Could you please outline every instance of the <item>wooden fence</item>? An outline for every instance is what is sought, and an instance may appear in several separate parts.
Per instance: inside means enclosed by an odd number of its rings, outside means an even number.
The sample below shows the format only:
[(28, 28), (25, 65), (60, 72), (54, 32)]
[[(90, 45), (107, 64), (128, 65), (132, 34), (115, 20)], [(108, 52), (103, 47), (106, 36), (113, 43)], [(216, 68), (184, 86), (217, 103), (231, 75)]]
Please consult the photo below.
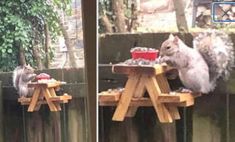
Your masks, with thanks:
[(88, 121), (87, 90), (86, 92), (87, 85), (84, 80), (84, 69), (53, 69), (49, 70), (36, 71), (37, 73), (44, 72), (50, 74), (54, 79), (67, 82), (67, 84), (61, 87), (69, 94), (74, 98), (67, 104), (61, 104), (62, 108), (62, 111), (56, 112), (50, 112), (50, 111), (47, 105), (43, 105), (38, 112), (31, 113), (27, 112), (27, 106), (21, 106), (17, 101), (17, 95), (15, 90), (12, 86), (12, 73), (0, 73), (0, 115), (0, 142), (87, 142), (89, 138), (88, 129)]
[[(235, 72), (233, 72), (229, 81), (230, 82), (225, 83), (221, 81), (216, 89), (213, 93), (197, 98), (194, 106), (187, 108), (180, 108), (181, 119), (171, 124), (160, 124), (153, 108), (154, 107), (144, 108), (139, 108), (135, 117), (131, 118), (127, 118), (122, 122), (116, 122), (112, 121), (112, 116), (116, 107), (99, 107), (99, 141), (102, 142), (230, 142), (235, 141), (235, 106), (234, 108), (235, 100)], [(155, 48), (159, 48), (162, 42), (168, 38), (169, 33), (147, 33), (145, 34), (115, 34), (101, 35), (99, 39), (99, 91), (106, 90), (112, 88), (123, 87), (127, 78), (123, 75), (113, 74), (111, 71), (111, 66), (106, 65), (112, 63), (114, 64), (130, 58), (130, 49), (135, 46), (141, 46)], [(184, 34), (175, 33), (189, 46), (192, 46), (192, 35), (188, 33)], [(172, 90), (176, 89), (182, 85), (178, 79), (169, 82)], [(235, 34), (230, 34), (234, 43), (235, 43)]]

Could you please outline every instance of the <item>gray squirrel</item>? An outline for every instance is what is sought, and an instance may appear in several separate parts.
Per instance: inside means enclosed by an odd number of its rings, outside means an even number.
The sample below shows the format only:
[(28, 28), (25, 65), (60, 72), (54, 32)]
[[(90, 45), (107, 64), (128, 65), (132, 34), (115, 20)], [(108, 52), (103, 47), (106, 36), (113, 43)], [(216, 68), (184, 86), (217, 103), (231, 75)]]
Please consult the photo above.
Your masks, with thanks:
[(22, 65), (24, 66), (20, 66), (16, 67), (14, 71), (13, 72), (13, 85), (14, 87), (17, 91), (20, 97), (27, 97), (32, 96), (33, 90), (33, 88), (28, 88), (28, 86), (27, 86), (29, 82), (31, 82), (34, 78), (35, 80), (36, 74), (34, 73), (34, 69), (29, 65)]
[(160, 50), (160, 62), (165, 62), (170, 65), (176, 67), (179, 73), (180, 80), (186, 88), (190, 91), (203, 93), (207, 94), (215, 89), (218, 79), (221, 78), (227, 80), (234, 64), (234, 53), (233, 44), (229, 36), (225, 33), (221, 31), (215, 30), (210, 30), (197, 35), (194, 39), (193, 44), (194, 48), (189, 47), (181, 40), (176, 36), (170, 35), (168, 39), (162, 43)]

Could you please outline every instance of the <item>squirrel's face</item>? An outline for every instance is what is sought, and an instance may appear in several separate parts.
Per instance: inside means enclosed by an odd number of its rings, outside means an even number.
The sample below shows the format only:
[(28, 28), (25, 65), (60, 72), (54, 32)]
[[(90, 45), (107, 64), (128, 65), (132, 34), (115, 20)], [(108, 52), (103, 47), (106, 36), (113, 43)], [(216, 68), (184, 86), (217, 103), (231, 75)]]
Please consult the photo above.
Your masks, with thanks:
[(179, 38), (177, 36), (173, 36), (172, 33), (167, 40), (162, 43), (160, 50), (160, 56), (171, 56), (176, 53), (179, 49)]
[(29, 65), (24, 65), (23, 68), (24, 72), (28, 74), (34, 73), (34, 69)]

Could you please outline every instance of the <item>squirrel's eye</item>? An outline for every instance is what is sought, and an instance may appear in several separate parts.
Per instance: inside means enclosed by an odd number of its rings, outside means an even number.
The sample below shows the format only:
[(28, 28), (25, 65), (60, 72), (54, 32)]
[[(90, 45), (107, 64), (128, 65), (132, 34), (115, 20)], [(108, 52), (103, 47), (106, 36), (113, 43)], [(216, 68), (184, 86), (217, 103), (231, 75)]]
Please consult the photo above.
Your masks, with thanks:
[(172, 47), (168, 46), (167, 45), (166, 49), (170, 49)]

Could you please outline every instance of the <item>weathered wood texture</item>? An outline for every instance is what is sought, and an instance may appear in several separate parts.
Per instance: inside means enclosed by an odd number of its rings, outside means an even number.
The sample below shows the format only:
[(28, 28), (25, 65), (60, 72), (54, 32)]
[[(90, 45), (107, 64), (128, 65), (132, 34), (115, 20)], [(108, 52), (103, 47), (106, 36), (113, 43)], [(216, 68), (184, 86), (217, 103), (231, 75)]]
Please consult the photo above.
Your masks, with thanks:
[(3, 101), (3, 116), (1, 113), (1, 119), (3, 118), (4, 125), (3, 128), (4, 142), (88, 142), (88, 125), (87, 127), (88, 122), (87, 113), (88, 113), (87, 106), (87, 95), (85, 90), (87, 85), (84, 81), (84, 69), (71, 69), (67, 70), (63, 69), (54, 69), (50, 70), (45, 70), (37, 71), (36, 73), (44, 72), (49, 74), (57, 80), (64, 81), (68, 83), (60, 87), (67, 93), (72, 95), (73, 99), (66, 104), (61, 104), (62, 111), (58, 112), (50, 112), (48, 105), (42, 105), (39, 111), (31, 113), (27, 112), (28, 106), (22, 106), (17, 100), (18, 96), (15, 90), (12, 86), (11, 79), (12, 81), (12, 73), (0, 73), (0, 79), (2, 82), (2, 86), (3, 92), (0, 98), (0, 101)]
[[(235, 110), (233, 106), (235, 97), (234, 98), (235, 91), (234, 87), (235, 81), (235, 73), (233, 72), (228, 83), (220, 82), (216, 90), (210, 94), (196, 98), (194, 106), (184, 109), (185, 108), (180, 109), (180, 113), (181, 119), (176, 121), (174, 124), (160, 124), (152, 107), (140, 107), (134, 118), (129, 118), (123, 122), (116, 122), (112, 121), (112, 116), (116, 107), (99, 107), (99, 142), (114, 142), (118, 141), (129, 142), (140, 142), (144, 141), (159, 142), (202, 142), (206, 141), (227, 142), (235, 141), (235, 117)], [(99, 39), (99, 91), (103, 91), (112, 88), (124, 87), (127, 77), (123, 75), (112, 73), (111, 65), (105, 66), (104, 64), (123, 62), (125, 60), (130, 58), (130, 49), (135, 46), (142, 46), (154, 48), (159, 48), (164, 40), (168, 38), (169, 33), (147, 33), (145, 34), (112, 34), (102, 35)], [(185, 41), (188, 46), (192, 46), (192, 42), (193, 36), (189, 33), (184, 34), (176, 33), (175, 34)], [(169, 81), (171, 89), (174, 90), (182, 86), (181, 82), (178, 79)], [(235, 35), (231, 34), (231, 38), (235, 44)], [(175, 134), (171, 132), (170, 131), (176, 132)]]

